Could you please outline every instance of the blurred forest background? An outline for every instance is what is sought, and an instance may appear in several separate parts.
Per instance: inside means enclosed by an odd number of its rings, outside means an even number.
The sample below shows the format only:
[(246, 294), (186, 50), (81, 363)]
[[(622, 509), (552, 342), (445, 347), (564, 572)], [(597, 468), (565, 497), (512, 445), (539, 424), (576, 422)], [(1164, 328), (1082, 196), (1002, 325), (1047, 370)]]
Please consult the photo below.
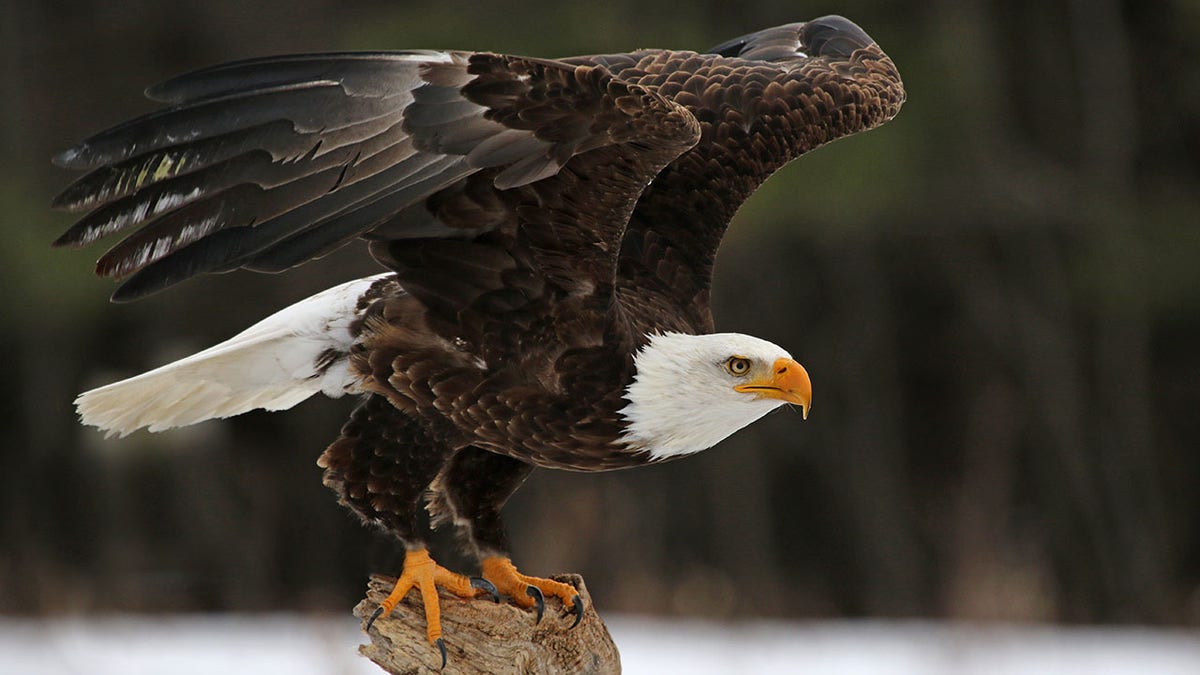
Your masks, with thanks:
[(788, 347), (811, 372), (816, 387), (814, 414), (777, 413), (701, 456), (655, 468), (601, 475), (538, 472), (507, 508), (517, 562), (529, 573), (581, 572), (603, 611), (715, 616), (882, 616), (1200, 625), (1200, 4), (1192, 0), (991, 0), (752, 2), (433, 2), (10, 0), (0, 6), (0, 316), (5, 385), (0, 392), (0, 614), (33, 614), (112, 610), (350, 610), (371, 571), (398, 572), (403, 553), (389, 540), (363, 529), (322, 484), (315, 460), (354, 404), (349, 400), (307, 402), (295, 409), (112, 442), (76, 424), (71, 402), (76, 392), (155, 366), (222, 340), (286, 304), (375, 268), (359, 245), (277, 278), (241, 273), (194, 281), (130, 306), (107, 303), (113, 285), (89, 273), (101, 246), (74, 253), (48, 248), (71, 219), (47, 206), (72, 177), (50, 165), (50, 156), (90, 133), (151, 109), (140, 89), (174, 74), (236, 58), (285, 52), (399, 48), (464, 48), (546, 56), (622, 51), (649, 46), (700, 49), (763, 27), (839, 12), (862, 25), (899, 64), (910, 98), (897, 120), (878, 130), (821, 148), (775, 176), (741, 211), (721, 251), (715, 299), (719, 328), (764, 336)]

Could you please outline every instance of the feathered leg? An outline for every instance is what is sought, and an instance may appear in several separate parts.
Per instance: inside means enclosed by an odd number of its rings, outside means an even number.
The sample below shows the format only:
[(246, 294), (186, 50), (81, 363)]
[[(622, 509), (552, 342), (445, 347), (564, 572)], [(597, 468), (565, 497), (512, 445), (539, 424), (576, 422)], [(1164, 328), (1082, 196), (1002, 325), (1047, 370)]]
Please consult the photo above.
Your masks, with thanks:
[(469, 446), (454, 454), (433, 484), (429, 508), (436, 524), (452, 519), (463, 538), (480, 559), (483, 577), (495, 585), (496, 589), (522, 607), (535, 608), (540, 622), (544, 609), (544, 595), (559, 597), (566, 606), (571, 606), (576, 615), (574, 627), (583, 615), (582, 599), (573, 587), (553, 580), (523, 575), (517, 571), (510, 559), (507, 539), (500, 515), (503, 505), (528, 476), (533, 467), (521, 461)]
[(394, 407), (385, 397), (371, 395), (356, 409), (337, 440), (328, 447), (317, 463), (325, 469), (324, 482), (338, 493), (341, 502), (370, 524), (376, 525), (398, 536), (406, 545), (404, 568), (392, 592), (375, 613), (368, 625), (378, 616), (391, 612), (411, 588), (418, 587), (425, 605), (428, 640), (439, 647), (445, 664), (447, 650), (441, 638), (440, 609), (436, 588), (440, 586), (461, 597), (475, 597), (478, 592), (495, 593), (491, 583), (451, 572), (436, 564), (426, 550), (424, 531), (418, 532), (418, 510), (428, 487), (451, 455), (451, 451), (433, 442), (418, 422)]

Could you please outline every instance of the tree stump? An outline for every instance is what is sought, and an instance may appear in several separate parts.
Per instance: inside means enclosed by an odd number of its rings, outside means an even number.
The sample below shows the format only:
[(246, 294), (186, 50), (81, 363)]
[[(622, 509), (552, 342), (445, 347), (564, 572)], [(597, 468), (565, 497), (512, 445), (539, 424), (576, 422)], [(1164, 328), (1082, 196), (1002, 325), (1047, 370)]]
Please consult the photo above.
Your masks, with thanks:
[[(566, 573), (551, 578), (577, 588), (585, 604), (585, 613), (578, 626), (568, 629), (574, 619), (556, 598), (547, 598), (544, 619), (535, 626), (535, 614), (506, 602), (496, 603), (487, 598), (467, 600), (443, 592), (439, 593), (443, 634), (448, 654), (447, 667), (442, 671), (440, 651), (426, 640), (424, 607), (419, 593), (410, 592), (389, 616), (379, 616), (369, 632), (370, 644), (360, 646), (360, 652), (392, 675), (416, 675), (420, 673), (468, 674), (535, 673), (607, 675), (621, 673), (619, 654), (606, 627), (594, 609), (592, 601), (581, 576)], [(392, 589), (396, 579), (373, 574), (369, 581), (366, 596), (353, 610), (365, 628), (367, 620)]]

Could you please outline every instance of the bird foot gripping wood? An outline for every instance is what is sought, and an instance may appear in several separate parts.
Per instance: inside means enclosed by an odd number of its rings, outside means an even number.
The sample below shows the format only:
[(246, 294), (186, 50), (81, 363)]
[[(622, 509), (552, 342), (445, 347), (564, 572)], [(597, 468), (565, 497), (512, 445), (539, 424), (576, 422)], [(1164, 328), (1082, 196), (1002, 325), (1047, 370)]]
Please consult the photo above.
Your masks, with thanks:
[(496, 597), (496, 589), (491, 583), (483, 579), (467, 577), (450, 571), (436, 564), (425, 549), (407, 551), (402, 574), (396, 581), (390, 593), (378, 606), (366, 622), (365, 629), (369, 633), (374, 623), (382, 616), (389, 615), (413, 587), (417, 588), (423, 600), (427, 641), (439, 649), (443, 669), (447, 663), (447, 648), (442, 638), (441, 611), (437, 588), (441, 587), (460, 597), (473, 598), (482, 593)]
[[(567, 621), (546, 621), (536, 624), (523, 609), (507, 603), (461, 601), (448, 591), (440, 593), (441, 627), (449, 659), (443, 670), (440, 651), (430, 646), (426, 629), (426, 613), (422, 594), (410, 593), (397, 604), (392, 612), (379, 614), (368, 633), (371, 643), (360, 647), (360, 652), (390, 673), (411, 675), (417, 673), (586, 673), (607, 675), (620, 672), (619, 653), (600, 617), (596, 613), (582, 578), (576, 575), (558, 575), (549, 581), (562, 584), (579, 596), (583, 611), (577, 628), (569, 630)], [(395, 579), (372, 575), (366, 597), (353, 611), (365, 626), (395, 586)]]
[(584, 605), (582, 597), (576, 589), (570, 585), (549, 579), (529, 576), (519, 573), (509, 558), (498, 556), (484, 558), (481, 562), (483, 578), (492, 583), (499, 593), (510, 597), (514, 603), (527, 609), (536, 608), (536, 623), (540, 623), (544, 613), (546, 594), (557, 598), (576, 615), (570, 628), (574, 628), (579, 624), (584, 612)]

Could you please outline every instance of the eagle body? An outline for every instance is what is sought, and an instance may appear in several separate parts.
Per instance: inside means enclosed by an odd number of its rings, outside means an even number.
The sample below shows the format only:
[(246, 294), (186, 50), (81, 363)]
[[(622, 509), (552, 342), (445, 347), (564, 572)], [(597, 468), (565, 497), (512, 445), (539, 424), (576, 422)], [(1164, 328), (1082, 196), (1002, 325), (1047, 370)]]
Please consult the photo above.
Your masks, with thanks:
[[(97, 274), (124, 279), (113, 299), (132, 300), (201, 274), (243, 270), (281, 272), (363, 237), (386, 273), (340, 285), (279, 312), (222, 344), (162, 368), (81, 395), (76, 404), (84, 422), (122, 436), (144, 426), (155, 431), (258, 409), (285, 409), (315, 393), (358, 395), (363, 400), (320, 460), (326, 482), (356, 514), (402, 539), (411, 552), (395, 594), (436, 584), (462, 596), (496, 588), (528, 607), (537, 588), (571, 603), (567, 591), (513, 569), (498, 511), (534, 467), (596, 472), (663, 461), (702, 451), (780, 405), (811, 403), (809, 375), (783, 348), (752, 336), (715, 332), (708, 295), (717, 247), (734, 212), (771, 173), (818, 145), (880, 125), (898, 113), (905, 93), (894, 64), (860, 28), (842, 17), (825, 17), (746, 35), (704, 52), (653, 50), (552, 60), (482, 53), (427, 51), (299, 55), (235, 62), (178, 77), (146, 90), (166, 108), (99, 133), (56, 157), (61, 166), (89, 171), (58, 196), (56, 206), (85, 214), (55, 244), (78, 247), (119, 231), (131, 231), (98, 260)], [(485, 586), (442, 571), (428, 557), (415, 517), (423, 503), (440, 523), (452, 521), (481, 560)], [(431, 643), (441, 639), (436, 616), (429, 613)]]

